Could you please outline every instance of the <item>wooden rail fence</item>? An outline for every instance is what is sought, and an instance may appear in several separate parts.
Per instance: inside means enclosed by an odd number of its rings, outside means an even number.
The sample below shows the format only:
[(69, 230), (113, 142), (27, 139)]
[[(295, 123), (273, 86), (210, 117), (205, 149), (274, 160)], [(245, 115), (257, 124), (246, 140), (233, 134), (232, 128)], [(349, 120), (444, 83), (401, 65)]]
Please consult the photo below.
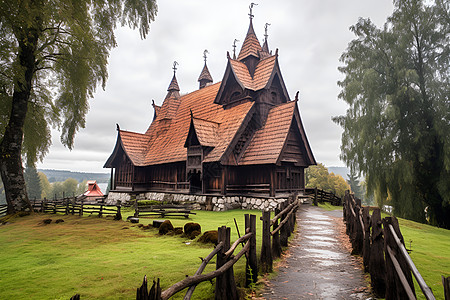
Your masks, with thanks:
[(333, 205), (338, 206), (342, 205), (342, 198), (330, 192), (327, 192), (316, 187), (317, 188), (306, 188), (305, 191), (305, 195), (307, 195), (312, 199), (315, 206), (317, 206), (319, 201), (320, 202), (328, 202), (332, 204)]
[[(385, 298), (386, 300), (397, 299), (416, 299), (415, 291), (412, 276), (414, 276), (426, 299), (435, 299), (431, 289), (425, 282), (421, 275), (414, 264), (405, 247), (403, 237), (401, 233), (398, 221), (395, 217), (387, 217), (381, 220), (381, 212), (379, 208), (374, 208), (371, 217), (369, 213), (370, 207), (361, 207), (361, 201), (347, 191), (344, 200), (344, 208), (343, 213), (346, 226), (346, 231), (350, 238), (353, 250), (353, 254), (359, 254), (363, 256), (364, 271), (371, 273), (371, 283), (374, 294), (378, 297)], [(442, 277), (445, 291), (448, 287), (449, 278)], [(445, 300), (450, 300), (450, 296), (447, 292)]]
[[(245, 255), (247, 262), (246, 283), (248, 287), (250, 283), (257, 281), (258, 267), (256, 257), (256, 215), (245, 214), (245, 234), (238, 238), (232, 245), (230, 242), (231, 228), (223, 226), (218, 228), (218, 243), (214, 250), (203, 260), (200, 266), (193, 276), (189, 276), (173, 285), (162, 292), (158, 280), (154, 282), (149, 292), (147, 286), (147, 279), (145, 275), (143, 283), (137, 290), (136, 300), (166, 300), (186, 288), (188, 288), (184, 299), (190, 299), (197, 285), (202, 282), (211, 280), (216, 277), (215, 294), (215, 299), (225, 300), (228, 299), (239, 299), (234, 277), (233, 266), (239, 259)], [(206, 274), (201, 274), (206, 266), (215, 255), (216, 257), (216, 270)], [(244, 246), (238, 254), (232, 255), (240, 243)]]
[[(188, 287), (184, 300), (191, 299), (195, 286), (201, 282), (210, 280), (216, 277), (215, 294), (215, 299), (225, 300), (226, 299), (239, 299), (236, 287), (233, 270), (233, 266), (239, 259), (245, 255), (246, 259), (246, 275), (245, 286), (248, 287), (257, 282), (258, 274), (258, 263), (256, 249), (256, 215), (245, 214), (245, 234), (238, 238), (231, 246), (230, 239), (231, 228), (223, 226), (218, 228), (218, 244), (215, 248), (202, 262), (196, 273), (192, 276), (187, 277), (163, 291), (162, 292), (159, 284), (160, 280), (154, 281), (150, 291), (148, 291), (146, 276), (141, 286), (137, 291), (136, 300), (164, 300), (168, 298)], [(273, 259), (280, 256), (282, 247), (288, 245), (288, 238), (293, 231), (295, 226), (295, 213), (298, 208), (298, 203), (293, 197), (281, 204), (279, 209), (276, 209), (274, 218), (270, 220), (270, 211), (264, 211), (261, 218), (263, 229), (262, 243), (259, 268), (262, 273), (271, 272), (273, 267)], [(216, 255), (216, 270), (206, 274), (201, 274), (208, 263)], [(233, 253), (240, 243), (243, 247), (242, 250), (233, 257)]]
[(294, 230), (296, 221), (296, 212), (299, 206), (298, 201), (294, 201), (291, 197), (289, 200), (282, 203), (280, 208), (275, 210), (275, 216), (270, 220), (270, 211), (263, 211), (261, 219), (262, 221), (262, 243), (260, 259), (261, 268), (262, 272), (267, 273), (272, 272), (273, 268), (273, 260), (281, 256), (282, 247), (288, 247), (288, 238)]
[(80, 200), (75, 197), (70, 197), (72, 198), (67, 198), (51, 200), (44, 199), (42, 200), (31, 200), (32, 207), (35, 212), (59, 214), (63, 214), (68, 215), (68, 214), (84, 216), (82, 215), (98, 215), (99, 218), (105, 215), (113, 215), (116, 220), (122, 220), (120, 201), (117, 205), (109, 205), (105, 204), (103, 200), (94, 202), (90, 201)]
[(7, 213), (7, 206), (6, 204), (2, 204), (1, 206), (0, 204), (0, 217), (5, 216)]

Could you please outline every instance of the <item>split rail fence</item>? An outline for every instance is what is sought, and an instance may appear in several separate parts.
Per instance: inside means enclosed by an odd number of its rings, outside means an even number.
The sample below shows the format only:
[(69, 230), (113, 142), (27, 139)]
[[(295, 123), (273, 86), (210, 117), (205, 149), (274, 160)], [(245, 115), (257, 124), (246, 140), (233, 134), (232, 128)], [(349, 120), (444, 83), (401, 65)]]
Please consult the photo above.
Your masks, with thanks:
[[(347, 191), (344, 200), (344, 207), (343, 214), (346, 225), (346, 232), (349, 236), (351, 241), (353, 250), (352, 254), (360, 254), (363, 258), (364, 270), (370, 273), (372, 290), (376, 296), (387, 300), (396, 299), (416, 299), (415, 289), (412, 276), (413, 274), (426, 299), (435, 299), (431, 289), (426, 283), (414, 264), (406, 249), (397, 218), (393, 217), (386, 217), (381, 220), (381, 212), (379, 208), (375, 208), (370, 216), (370, 207), (363, 207), (360, 200), (355, 197)], [(450, 291), (449, 278), (442, 277), (445, 293), (445, 299), (450, 300)]]
[(1, 206), (0, 204), (0, 217), (5, 216), (7, 213), (7, 206), (6, 204), (2, 204)]
[(316, 187), (317, 188), (306, 188), (305, 191), (305, 195), (307, 195), (312, 199), (315, 206), (317, 206), (319, 201), (320, 202), (328, 202), (332, 204), (333, 205), (338, 206), (342, 205), (342, 198), (330, 192), (327, 192)]
[(105, 215), (113, 215), (116, 220), (122, 220), (120, 201), (117, 205), (107, 205), (102, 201), (95, 201), (97, 202), (90, 201), (80, 200), (75, 197), (70, 197), (72, 198), (67, 198), (51, 200), (44, 199), (44, 200), (30, 200), (33, 210), (36, 212), (46, 213), (61, 214), (70, 215), (68, 214), (84, 216), (85, 215), (98, 215), (99, 218)]

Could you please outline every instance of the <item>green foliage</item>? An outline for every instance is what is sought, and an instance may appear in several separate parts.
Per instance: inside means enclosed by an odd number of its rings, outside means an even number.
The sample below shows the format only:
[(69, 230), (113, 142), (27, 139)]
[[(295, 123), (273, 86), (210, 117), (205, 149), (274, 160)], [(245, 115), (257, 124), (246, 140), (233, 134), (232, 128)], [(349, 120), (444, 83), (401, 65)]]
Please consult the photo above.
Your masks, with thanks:
[(336, 175), (333, 173), (329, 173), (327, 168), (322, 164), (320, 163), (315, 166), (310, 166), (306, 171), (306, 188), (318, 188), (326, 191), (331, 192), (341, 197), (345, 196), (345, 191), (350, 189), (349, 185), (340, 175)]
[(46, 175), (44, 173), (40, 172), (38, 172), (38, 175), (40, 180), (41, 188), (42, 188), (41, 199), (47, 198), (48, 199), (52, 197), (52, 187), (48, 180)]
[(33, 165), (47, 153), (51, 143), (51, 127), (58, 128), (61, 132), (61, 142), (70, 149), (73, 149), (75, 135), (78, 130), (85, 127), (85, 119), (89, 108), (88, 99), (92, 98), (98, 84), (105, 88), (107, 76), (107, 62), (111, 49), (116, 46), (114, 31), (119, 24), (139, 29), (141, 37), (145, 38), (149, 31), (150, 22), (154, 20), (157, 9), (155, 0), (66, 1), (62, 0), (48, 1), (33, 1), (29, 0), (17, 1), (8, 0), (0, 2), (0, 162), (0, 173), (5, 184), (7, 201), (16, 209), (25, 209), (30, 205), (25, 192), (23, 176), (18, 170), (23, 156), (28, 165)]
[(343, 127), (341, 157), (351, 169), (359, 170), (365, 175), (367, 182), (367, 192), (375, 195), (377, 201), (380, 206), (389, 196), (396, 215), (419, 221), (425, 221), (424, 208), (428, 205), (434, 224), (450, 228), (450, 85), (449, 78), (450, 40), (449, 4), (442, 1), (427, 2), (419, 0), (396, 0), (394, 12), (382, 29), (376, 27), (369, 19), (361, 19), (351, 27), (357, 38), (350, 42), (341, 59), (344, 65), (340, 70), (346, 77), (338, 84), (343, 88), (339, 96), (349, 105), (345, 116), (334, 117), (334, 121)]
[(40, 199), (42, 191), (41, 183), (39, 178), (38, 173), (34, 165), (28, 165), (25, 170), (24, 174), (25, 182), (27, 187), (28, 197), (31, 199)]

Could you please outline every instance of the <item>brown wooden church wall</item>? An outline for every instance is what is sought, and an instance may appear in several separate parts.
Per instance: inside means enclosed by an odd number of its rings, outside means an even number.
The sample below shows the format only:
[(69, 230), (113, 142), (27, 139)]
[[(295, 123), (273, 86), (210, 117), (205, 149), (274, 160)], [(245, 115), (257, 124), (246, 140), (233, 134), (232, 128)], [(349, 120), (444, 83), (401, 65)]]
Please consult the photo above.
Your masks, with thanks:
[(304, 189), (305, 182), (304, 177), (304, 167), (298, 167), (291, 165), (286, 166), (281, 166), (276, 168), (276, 192), (291, 192), (300, 191)]
[(185, 162), (143, 167), (133, 167), (130, 161), (125, 155), (122, 162), (118, 167), (117, 166), (115, 175), (116, 189), (119, 190), (123, 189), (130, 190), (130, 189), (138, 191), (149, 190), (183, 190), (188, 189), (188, 185), (186, 182), (186, 164)]
[(116, 189), (127, 188), (125, 189), (130, 189), (132, 188), (133, 176), (133, 168), (134, 168), (131, 162), (127, 156), (122, 151), (121, 157), (121, 161), (116, 168), (116, 170), (114, 180)]

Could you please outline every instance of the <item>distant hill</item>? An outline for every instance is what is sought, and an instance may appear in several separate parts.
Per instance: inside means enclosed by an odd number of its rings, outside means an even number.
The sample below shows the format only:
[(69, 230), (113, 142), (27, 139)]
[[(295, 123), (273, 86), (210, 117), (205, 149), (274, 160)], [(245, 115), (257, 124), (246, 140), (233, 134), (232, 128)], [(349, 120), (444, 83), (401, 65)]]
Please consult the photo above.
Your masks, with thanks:
[(69, 178), (73, 178), (80, 182), (84, 180), (95, 180), (99, 183), (108, 183), (110, 178), (110, 173), (93, 173), (75, 172), (64, 170), (43, 169), (39, 169), (36, 171), (44, 173), (47, 177), (50, 183), (55, 182), (62, 182)]

